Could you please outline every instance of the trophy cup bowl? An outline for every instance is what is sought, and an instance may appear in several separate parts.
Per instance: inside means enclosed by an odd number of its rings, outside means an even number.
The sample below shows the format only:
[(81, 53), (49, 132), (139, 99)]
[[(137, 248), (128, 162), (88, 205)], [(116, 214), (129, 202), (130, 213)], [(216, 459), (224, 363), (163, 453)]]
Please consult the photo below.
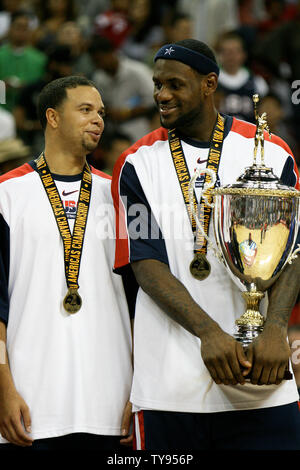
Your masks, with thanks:
[(242, 292), (242, 296), (246, 302), (246, 311), (236, 322), (235, 338), (242, 342), (245, 348), (263, 330), (264, 318), (259, 311), (259, 304), (265, 293), (278, 278), (287, 262), (291, 262), (294, 255), (292, 254), (299, 227), (300, 192), (292, 188), (280, 184), (273, 176), (271, 169), (262, 169), (254, 171), (261, 173), (260, 184), (255, 181), (251, 181), (247, 178), (254, 173), (253, 168), (246, 170), (246, 174), (240, 177), (238, 183), (213, 190), (214, 200), (214, 226), (216, 242), (230, 276)]

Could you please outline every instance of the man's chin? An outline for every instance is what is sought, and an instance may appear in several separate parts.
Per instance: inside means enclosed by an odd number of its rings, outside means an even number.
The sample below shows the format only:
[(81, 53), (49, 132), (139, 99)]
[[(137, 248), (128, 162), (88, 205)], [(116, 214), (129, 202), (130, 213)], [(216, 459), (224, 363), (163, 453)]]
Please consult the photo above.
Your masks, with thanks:
[(175, 127), (175, 123), (174, 122), (172, 123), (169, 121), (167, 121), (160, 117), (160, 122), (162, 127), (166, 129), (170, 129)]
[(87, 153), (91, 153), (96, 150), (97, 146), (98, 148), (98, 142), (97, 144), (85, 143), (83, 145), (84, 149)]

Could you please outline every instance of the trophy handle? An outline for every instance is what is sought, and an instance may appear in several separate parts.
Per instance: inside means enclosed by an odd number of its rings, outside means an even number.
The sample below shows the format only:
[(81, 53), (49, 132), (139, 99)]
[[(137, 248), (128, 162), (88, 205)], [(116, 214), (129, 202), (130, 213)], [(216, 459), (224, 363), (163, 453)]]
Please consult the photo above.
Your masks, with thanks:
[(287, 260), (288, 265), (289, 264), (292, 264), (293, 260), (297, 258), (298, 257), (298, 253), (300, 253), (300, 244), (298, 244), (298, 248), (292, 253), (290, 255)]
[(210, 203), (208, 200), (207, 195), (203, 194), (209, 189), (214, 187), (216, 180), (216, 176), (214, 171), (208, 168), (197, 168), (194, 173), (190, 181), (188, 190), (189, 196), (189, 200), (190, 210), (202, 235), (206, 239), (208, 246), (213, 252), (216, 258), (223, 263), (225, 262), (221, 251), (215, 248), (209, 237), (205, 232), (200, 221), (199, 220), (197, 212), (194, 207), (193, 200), (194, 202), (194, 187), (195, 181), (200, 175), (204, 174), (208, 174), (212, 181), (204, 183), (203, 188), (200, 188), (200, 196), (199, 200), (204, 199), (206, 204), (213, 209), (215, 207), (214, 203)]

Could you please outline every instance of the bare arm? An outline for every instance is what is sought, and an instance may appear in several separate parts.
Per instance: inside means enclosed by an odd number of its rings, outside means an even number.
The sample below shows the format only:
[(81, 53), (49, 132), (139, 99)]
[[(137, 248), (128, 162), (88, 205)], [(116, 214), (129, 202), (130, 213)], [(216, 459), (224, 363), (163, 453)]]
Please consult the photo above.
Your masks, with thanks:
[[(30, 415), (28, 407), (23, 399), (18, 393), (15, 387), (9, 366), (6, 348), (6, 325), (0, 320), (0, 340), (2, 355), (1, 353), (0, 368), (0, 434), (11, 443), (22, 446), (30, 446), (32, 443), (32, 439), (28, 436), (24, 430), (24, 427), (30, 433)], [(22, 421), (23, 419), (24, 426), (23, 426)]]
[(201, 339), (201, 353), (205, 364), (216, 383), (232, 384), (241, 383), (245, 381), (241, 368), (249, 369), (251, 365), (247, 360), (244, 354), (242, 346), (232, 337), (224, 332), (215, 321), (210, 318), (207, 314), (192, 298), (189, 293), (180, 281), (172, 275), (167, 265), (159, 261), (150, 259), (138, 261), (131, 264), (138, 283), (141, 287), (167, 315), (182, 326), (191, 333)]
[(287, 332), (288, 323), (292, 310), (296, 303), (297, 298), (300, 293), (300, 254), (293, 263), (287, 265), (276, 282), (269, 291), (269, 304), (266, 325), (275, 325), (283, 329), (285, 335)]
[(290, 354), (290, 349), (287, 340), (287, 336), (288, 322), (293, 308), (295, 304), (300, 291), (300, 256), (290, 265), (287, 265), (278, 279), (271, 288), (269, 292), (269, 303), (266, 321), (263, 331), (255, 341), (248, 357), (253, 364), (253, 368), (251, 381), (255, 384), (270, 384), (274, 383), (279, 384), (284, 378), (285, 371), (287, 367)]

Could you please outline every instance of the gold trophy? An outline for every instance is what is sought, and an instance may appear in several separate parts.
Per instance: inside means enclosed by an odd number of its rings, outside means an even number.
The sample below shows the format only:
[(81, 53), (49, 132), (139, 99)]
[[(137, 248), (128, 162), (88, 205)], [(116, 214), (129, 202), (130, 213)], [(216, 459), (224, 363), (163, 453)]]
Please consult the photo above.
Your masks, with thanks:
[[(230, 276), (241, 291), (246, 303), (246, 311), (236, 322), (234, 336), (246, 348), (262, 330), (265, 321), (264, 317), (259, 311), (259, 304), (265, 293), (278, 278), (287, 263), (291, 263), (300, 251), (300, 246), (293, 252), (299, 227), (300, 205), (300, 193), (295, 188), (283, 185), (270, 167), (265, 166), (264, 141), (264, 131), (269, 132), (265, 112), (260, 117), (257, 111), (258, 95), (254, 95), (253, 99), (256, 122), (256, 131), (254, 141), (254, 153), (252, 166), (247, 168), (234, 184), (214, 188), (216, 179), (214, 172), (209, 169), (197, 169), (190, 182), (189, 192), (190, 196), (190, 207), (199, 229), (207, 241), (208, 246), (225, 266)], [(202, 173), (208, 173), (211, 181), (203, 186), (202, 197), (207, 201), (205, 193), (208, 189), (215, 198), (212, 205), (216, 248), (212, 243), (209, 237), (204, 232), (195, 210), (191, 201), (195, 181)], [(257, 162), (260, 148), (260, 162)]]

